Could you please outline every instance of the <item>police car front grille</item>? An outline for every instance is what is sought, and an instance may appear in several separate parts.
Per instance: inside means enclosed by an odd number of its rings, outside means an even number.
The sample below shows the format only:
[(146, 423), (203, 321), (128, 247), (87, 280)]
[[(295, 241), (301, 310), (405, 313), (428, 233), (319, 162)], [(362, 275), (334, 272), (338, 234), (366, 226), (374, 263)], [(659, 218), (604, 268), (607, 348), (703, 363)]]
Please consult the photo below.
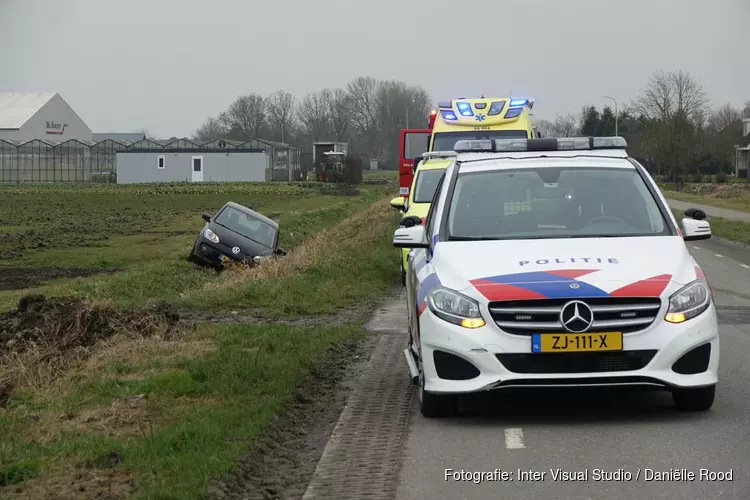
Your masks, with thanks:
[[(563, 306), (572, 299), (542, 299), (494, 302), (489, 304), (489, 310), (493, 320), (505, 332), (516, 335), (530, 335), (534, 333), (553, 332), (562, 332), (566, 331), (559, 319), (560, 312)], [(588, 332), (619, 331), (625, 333), (632, 333), (645, 329), (653, 323), (657, 316), (661, 307), (661, 299), (655, 298), (604, 297), (606, 298), (576, 298), (592, 307), (594, 321)]]
[(505, 368), (514, 373), (535, 374), (566, 373), (593, 373), (630, 371), (642, 369), (652, 360), (657, 350), (634, 350), (633, 351), (568, 353), (496, 354), (497, 358)]

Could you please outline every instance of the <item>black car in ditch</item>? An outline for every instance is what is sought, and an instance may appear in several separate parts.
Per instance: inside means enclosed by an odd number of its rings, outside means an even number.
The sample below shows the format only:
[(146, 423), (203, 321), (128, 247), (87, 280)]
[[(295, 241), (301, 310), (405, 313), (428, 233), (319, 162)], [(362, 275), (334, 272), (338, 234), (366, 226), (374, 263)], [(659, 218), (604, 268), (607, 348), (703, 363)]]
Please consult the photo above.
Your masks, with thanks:
[(209, 214), (203, 212), (202, 217), (207, 223), (199, 234), (189, 256), (189, 260), (195, 263), (216, 268), (222, 268), (224, 264), (235, 262), (246, 263), (251, 266), (270, 256), (285, 253), (278, 248), (279, 226), (277, 222), (257, 212), (242, 205), (232, 202), (227, 202), (213, 217)]

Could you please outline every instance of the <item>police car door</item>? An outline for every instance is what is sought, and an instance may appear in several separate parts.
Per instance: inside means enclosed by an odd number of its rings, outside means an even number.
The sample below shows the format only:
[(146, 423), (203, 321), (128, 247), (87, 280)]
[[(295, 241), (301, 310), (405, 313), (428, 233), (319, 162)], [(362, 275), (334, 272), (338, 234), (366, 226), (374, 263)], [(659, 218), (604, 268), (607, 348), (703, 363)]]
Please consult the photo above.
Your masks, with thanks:
[(432, 266), (429, 261), (434, 245), (433, 240), (438, 224), (438, 205), (444, 180), (446, 176), (444, 171), (436, 187), (424, 225), (426, 238), (431, 244), (429, 249), (411, 249), (408, 258), (407, 284), (408, 296), (409, 328), (418, 350), (419, 348), (419, 332), (418, 327), (419, 311), (422, 304), (419, 303), (419, 291), (426, 276), (432, 273)]

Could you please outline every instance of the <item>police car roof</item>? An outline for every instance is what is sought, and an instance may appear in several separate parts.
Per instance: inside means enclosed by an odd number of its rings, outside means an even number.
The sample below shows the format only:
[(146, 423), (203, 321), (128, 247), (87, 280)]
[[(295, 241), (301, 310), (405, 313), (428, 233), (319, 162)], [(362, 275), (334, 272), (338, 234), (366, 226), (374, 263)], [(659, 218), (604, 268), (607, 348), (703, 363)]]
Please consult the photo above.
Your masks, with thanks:
[(627, 153), (622, 150), (599, 150), (595, 151), (571, 151), (537, 152), (489, 153), (460, 153), (457, 159), (460, 163), (460, 173), (500, 170), (547, 167), (552, 168), (579, 167), (625, 169), (635, 169), (634, 165), (629, 161)]

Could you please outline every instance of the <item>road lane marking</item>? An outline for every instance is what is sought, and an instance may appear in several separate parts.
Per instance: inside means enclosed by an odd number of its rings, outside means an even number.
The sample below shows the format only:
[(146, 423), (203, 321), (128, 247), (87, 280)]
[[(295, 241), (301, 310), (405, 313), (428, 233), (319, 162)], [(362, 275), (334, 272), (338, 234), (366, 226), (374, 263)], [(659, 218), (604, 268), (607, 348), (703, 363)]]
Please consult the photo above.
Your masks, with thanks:
[(724, 256), (720, 254), (716, 254), (715, 252), (714, 256), (721, 258), (725, 257)]
[(702, 248), (697, 246), (693, 246), (693, 248), (697, 250), (701, 250)]
[(523, 433), (521, 428), (506, 428), (504, 432), (505, 434), (505, 438), (506, 448), (511, 449), (517, 449), (526, 448), (523, 440)]
[(741, 267), (748, 269), (750, 269), (750, 266), (749, 266), (745, 264), (740, 264)]

